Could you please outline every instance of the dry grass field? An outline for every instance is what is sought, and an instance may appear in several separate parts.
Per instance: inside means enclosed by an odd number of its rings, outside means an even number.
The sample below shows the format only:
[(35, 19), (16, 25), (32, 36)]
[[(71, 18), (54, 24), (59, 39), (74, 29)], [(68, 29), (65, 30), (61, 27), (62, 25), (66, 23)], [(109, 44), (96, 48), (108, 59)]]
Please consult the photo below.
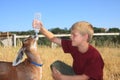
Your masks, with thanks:
[[(102, 47), (96, 47), (100, 52), (103, 58), (105, 63), (104, 74), (104, 80), (120, 80), (120, 49), (118, 48)], [(40, 47), (42, 46), (38, 47), (39, 52), (41, 57), (43, 61), (43, 76), (42, 80), (53, 80), (51, 76), (51, 72), (49, 67), (52, 62), (56, 60), (59, 60), (64, 61), (64, 62), (69, 64), (70, 66), (72, 62), (72, 59), (70, 55), (68, 54), (64, 54), (61, 48), (55, 48), (53, 49), (49, 47)], [(13, 61), (17, 52), (20, 48), (21, 47), (0, 47), (0, 61)]]

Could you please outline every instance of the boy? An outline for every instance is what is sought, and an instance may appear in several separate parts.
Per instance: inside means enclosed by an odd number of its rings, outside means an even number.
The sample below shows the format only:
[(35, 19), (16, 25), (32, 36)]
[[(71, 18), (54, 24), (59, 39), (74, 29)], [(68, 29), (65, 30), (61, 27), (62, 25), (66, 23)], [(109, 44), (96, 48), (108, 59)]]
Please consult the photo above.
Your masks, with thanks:
[(44, 35), (51, 41), (56, 43), (62, 46), (64, 52), (66, 53), (70, 53), (73, 59), (73, 63), (72, 67), (76, 75), (65, 75), (61, 73), (55, 68), (53, 68), (52, 74), (54, 79), (57, 80), (103, 80), (103, 71), (104, 63), (102, 58), (100, 54), (93, 46), (89, 44), (90, 39), (91, 40), (94, 33), (93, 27), (90, 23), (83, 21), (74, 23), (71, 28), (71, 35), (70, 40), (66, 40), (55, 37), (54, 38), (54, 34), (50, 32), (46, 29), (45, 29), (40, 21), (36, 20), (34, 20), (33, 23), (33, 27), (36, 28), (40, 29), (40, 32)]

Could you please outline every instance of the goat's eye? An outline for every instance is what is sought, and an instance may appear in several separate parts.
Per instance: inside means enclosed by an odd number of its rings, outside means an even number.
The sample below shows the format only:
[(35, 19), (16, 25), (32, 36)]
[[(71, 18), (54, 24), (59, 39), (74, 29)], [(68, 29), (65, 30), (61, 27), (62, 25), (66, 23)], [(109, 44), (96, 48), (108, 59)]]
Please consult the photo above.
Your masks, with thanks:
[(28, 40), (26, 39), (24, 39), (24, 42)]

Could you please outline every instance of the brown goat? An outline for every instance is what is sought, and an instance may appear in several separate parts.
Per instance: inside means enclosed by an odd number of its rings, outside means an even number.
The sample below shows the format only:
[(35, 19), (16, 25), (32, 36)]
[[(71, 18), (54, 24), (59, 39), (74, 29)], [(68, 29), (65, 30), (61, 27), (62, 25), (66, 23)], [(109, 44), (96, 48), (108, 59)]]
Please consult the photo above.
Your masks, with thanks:
[[(42, 63), (39, 53), (37, 51), (37, 39), (39, 39), (35, 36), (32, 36), (28, 37), (25, 41), (24, 39), (23, 44), (17, 55), (17, 56), (14, 62), (13, 61), (13, 65), (12, 62), (8, 62), (0, 61), (0, 80), (41, 80), (42, 74)], [(27, 57), (28, 58), (23, 61), (19, 61), (22, 60), (22, 57), (24, 54), (25, 53)]]

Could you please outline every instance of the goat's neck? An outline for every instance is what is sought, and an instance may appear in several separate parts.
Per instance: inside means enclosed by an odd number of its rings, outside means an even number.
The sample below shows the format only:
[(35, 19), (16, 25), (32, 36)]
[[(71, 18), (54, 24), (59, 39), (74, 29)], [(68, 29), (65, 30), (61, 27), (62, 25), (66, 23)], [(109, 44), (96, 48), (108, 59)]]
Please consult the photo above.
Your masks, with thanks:
[(42, 63), (40, 56), (40, 55), (37, 50), (29, 50), (31, 51), (27, 51), (25, 52), (29, 61), (31, 61), (35, 62), (39, 64), (43, 64)]

